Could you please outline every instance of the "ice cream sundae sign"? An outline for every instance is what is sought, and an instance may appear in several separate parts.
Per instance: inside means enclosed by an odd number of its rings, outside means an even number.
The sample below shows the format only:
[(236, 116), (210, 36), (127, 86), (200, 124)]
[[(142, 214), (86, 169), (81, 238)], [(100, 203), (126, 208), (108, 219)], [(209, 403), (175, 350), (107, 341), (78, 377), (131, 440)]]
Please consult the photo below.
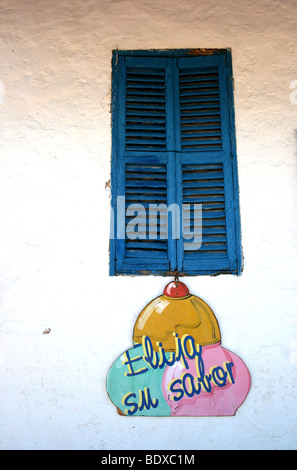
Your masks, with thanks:
[(107, 379), (107, 391), (119, 414), (131, 416), (232, 416), (247, 397), (251, 384), (249, 371), (241, 359), (233, 353), (222, 347), (219, 326), (213, 311), (202, 299), (190, 294), (184, 283), (177, 280), (167, 284), (163, 294), (149, 303), (140, 314), (135, 324), (133, 336), (133, 347), (124, 352), (110, 368)]

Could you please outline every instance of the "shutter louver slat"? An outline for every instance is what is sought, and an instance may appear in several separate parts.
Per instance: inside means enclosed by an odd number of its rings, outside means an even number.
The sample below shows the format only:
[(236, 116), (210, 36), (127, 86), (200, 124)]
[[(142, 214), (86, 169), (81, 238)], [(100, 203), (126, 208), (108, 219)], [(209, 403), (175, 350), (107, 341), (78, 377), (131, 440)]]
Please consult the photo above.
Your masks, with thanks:
[[(227, 244), (226, 223), (223, 164), (198, 164), (196, 165), (182, 165), (182, 172), (183, 176), (182, 191), (184, 204), (202, 204), (202, 244), (198, 251), (201, 253), (211, 255), (223, 254), (227, 256)], [(194, 222), (193, 217), (194, 211), (190, 210), (186, 219), (185, 227), (186, 233), (193, 232), (194, 226)], [(186, 244), (184, 244), (185, 248), (185, 252), (187, 251)]]
[(132, 239), (129, 229), (126, 237), (125, 248), (127, 258), (134, 257), (148, 257), (167, 258), (168, 241), (164, 236), (167, 227), (161, 226), (159, 219), (155, 228), (156, 232), (156, 239), (149, 238), (149, 208), (150, 204), (167, 204), (167, 185), (166, 164), (153, 165), (143, 164), (126, 164), (126, 206), (133, 204), (141, 204), (145, 210), (145, 214), (126, 215), (126, 227), (129, 228), (129, 223), (137, 216), (141, 228), (136, 234), (140, 238)]
[(218, 67), (211, 67), (192, 71), (180, 71), (179, 75), (180, 97), (181, 142), (181, 147), (183, 151), (203, 151), (220, 150), (222, 146), (220, 107), (219, 80), (218, 71)]
[(153, 70), (127, 68), (126, 83), (126, 150), (143, 150), (147, 151), (152, 150), (157, 150), (161, 151), (166, 149), (166, 126), (165, 103), (165, 74), (164, 70)]

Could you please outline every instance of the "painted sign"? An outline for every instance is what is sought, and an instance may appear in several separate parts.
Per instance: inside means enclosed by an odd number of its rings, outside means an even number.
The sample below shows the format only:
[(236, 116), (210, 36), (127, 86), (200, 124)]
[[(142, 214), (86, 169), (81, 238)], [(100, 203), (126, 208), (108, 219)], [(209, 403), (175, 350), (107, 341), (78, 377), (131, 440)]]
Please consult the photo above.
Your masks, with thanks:
[(244, 362), (233, 353), (222, 347), (219, 325), (213, 311), (202, 299), (189, 293), (185, 284), (177, 280), (167, 284), (163, 294), (152, 301), (142, 310), (135, 324), (133, 336), (133, 347), (125, 351), (114, 363), (109, 371), (107, 379), (107, 391), (119, 414), (129, 416), (233, 416), (248, 394), (251, 384), (250, 374)]

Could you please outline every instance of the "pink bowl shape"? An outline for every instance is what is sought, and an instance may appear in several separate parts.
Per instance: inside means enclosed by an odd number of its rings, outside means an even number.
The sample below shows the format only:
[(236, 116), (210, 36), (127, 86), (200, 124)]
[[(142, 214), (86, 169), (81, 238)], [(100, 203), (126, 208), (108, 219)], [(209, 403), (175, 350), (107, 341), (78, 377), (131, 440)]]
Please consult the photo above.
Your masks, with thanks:
[(177, 361), (171, 366), (167, 366), (164, 372), (162, 383), (162, 390), (166, 401), (170, 407), (171, 411), (171, 416), (233, 416), (244, 401), (250, 389), (251, 384), (251, 380), (249, 372), (243, 361), (233, 353), (222, 347), (220, 342), (213, 345), (207, 345), (199, 348), (200, 353), (194, 358), (187, 359), (186, 364), (181, 361)]

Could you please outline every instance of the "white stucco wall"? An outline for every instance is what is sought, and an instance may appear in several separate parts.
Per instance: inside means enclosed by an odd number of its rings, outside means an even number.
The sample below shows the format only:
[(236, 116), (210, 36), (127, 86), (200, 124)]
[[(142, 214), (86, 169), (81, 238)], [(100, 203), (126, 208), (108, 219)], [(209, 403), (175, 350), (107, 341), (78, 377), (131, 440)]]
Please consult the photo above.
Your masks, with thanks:
[[(297, 77), (297, 39), (296, 0), (201, 1), (195, 0), (0, 0), (0, 102), (1, 124), (0, 193), (0, 449), (297, 449), (297, 255), (297, 218), (296, 115), (297, 109), (290, 85)], [(184, 279), (192, 293), (202, 297), (213, 308), (220, 325), (223, 345), (240, 356), (248, 366), (252, 377), (252, 388), (244, 404), (233, 418), (126, 418), (118, 415), (106, 392), (105, 379), (109, 368), (118, 355), (132, 345), (133, 325), (140, 311), (150, 300), (161, 293), (168, 280), (160, 277), (108, 277), (109, 216), (110, 193), (104, 186), (110, 177), (110, 149), (111, 51), (115, 49), (184, 48), (232, 48), (235, 86), (235, 103), (244, 267), (242, 276), (195, 277)], [(50, 334), (42, 334), (46, 328), (51, 328)]]

